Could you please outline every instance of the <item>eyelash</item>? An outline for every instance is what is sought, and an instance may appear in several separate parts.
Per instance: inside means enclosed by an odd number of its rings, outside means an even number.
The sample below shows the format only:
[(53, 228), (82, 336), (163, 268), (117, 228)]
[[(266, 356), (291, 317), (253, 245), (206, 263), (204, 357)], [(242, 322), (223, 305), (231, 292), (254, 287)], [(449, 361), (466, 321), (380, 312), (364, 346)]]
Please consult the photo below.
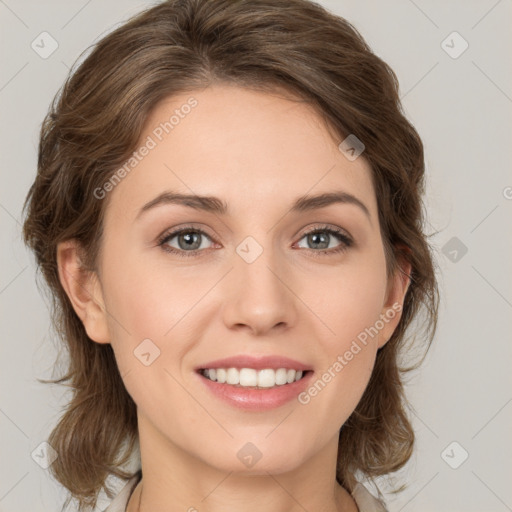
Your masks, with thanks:
[[(332, 249), (325, 249), (321, 250), (307, 249), (313, 253), (315, 257), (318, 256), (326, 256), (338, 254), (344, 252), (353, 245), (353, 240), (343, 233), (342, 230), (328, 226), (322, 226), (313, 228), (307, 231), (301, 236), (300, 240), (309, 234), (318, 233), (327, 233), (336, 237), (341, 243), (339, 247)], [(162, 247), (163, 250), (169, 253), (175, 254), (181, 257), (188, 257), (195, 256), (204, 250), (198, 249), (191, 251), (187, 251), (176, 249), (166, 245), (169, 241), (177, 235), (184, 233), (198, 233), (212, 239), (204, 230), (191, 226), (186, 226), (170, 233), (166, 232), (158, 239), (158, 246)]]

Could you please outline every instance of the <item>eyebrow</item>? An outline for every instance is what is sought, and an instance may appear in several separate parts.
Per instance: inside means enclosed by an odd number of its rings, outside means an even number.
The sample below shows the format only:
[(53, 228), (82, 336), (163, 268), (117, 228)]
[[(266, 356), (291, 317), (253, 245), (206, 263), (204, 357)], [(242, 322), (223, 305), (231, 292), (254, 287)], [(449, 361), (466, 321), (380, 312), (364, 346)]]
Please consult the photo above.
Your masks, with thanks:
[[(227, 215), (229, 211), (228, 205), (219, 198), (212, 196), (206, 196), (183, 194), (177, 193), (170, 191), (165, 191), (144, 205), (139, 211), (136, 217), (137, 220), (142, 214), (156, 207), (171, 204), (183, 205), (190, 208), (220, 215)], [(311, 196), (305, 195), (296, 199), (290, 209), (291, 213), (310, 211), (323, 208), (333, 204), (350, 204), (356, 206), (365, 213), (371, 224), (371, 216), (369, 210), (363, 202), (352, 194), (342, 191), (334, 191)]]

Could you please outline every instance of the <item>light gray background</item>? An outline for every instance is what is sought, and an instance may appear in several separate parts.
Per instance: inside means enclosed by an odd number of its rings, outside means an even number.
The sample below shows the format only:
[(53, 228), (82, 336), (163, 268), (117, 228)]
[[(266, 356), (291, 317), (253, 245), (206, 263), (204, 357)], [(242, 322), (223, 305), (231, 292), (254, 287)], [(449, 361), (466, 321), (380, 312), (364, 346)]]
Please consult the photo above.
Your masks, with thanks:
[[(511, 238), (512, 178), (509, 161), (512, 129), (512, 73), (510, 61), (512, 4), (510, 0), (454, 1), (393, 0), (389, 1), (326, 0), (318, 2), (352, 22), (377, 54), (392, 66), (399, 77), (404, 108), (425, 143), (428, 187), (426, 201), (429, 217), (428, 232), (440, 231), (433, 239), (438, 257), (442, 302), (438, 335), (423, 366), (409, 379), (407, 390), (414, 410), (413, 419), (417, 434), (417, 448), (411, 461), (400, 473), (410, 485), (399, 497), (386, 496), (391, 512), (433, 511), (502, 512), (512, 509), (511, 465), (512, 388), (511, 384), (512, 250)], [(34, 460), (30, 454), (45, 440), (66, 402), (65, 389), (37, 383), (36, 378), (49, 378), (57, 353), (46, 302), (36, 286), (34, 260), (21, 243), (21, 206), (35, 175), (38, 131), (49, 104), (79, 54), (108, 31), (151, 3), (132, 0), (62, 0), (58, 1), (0, 0), (0, 53), (1, 163), (0, 214), (2, 250), (0, 264), (1, 339), (0, 438), (0, 512), (59, 510), (65, 493)], [(60, 46), (51, 56), (44, 60), (30, 46), (43, 30), (49, 32)], [(458, 52), (462, 41), (446, 37), (456, 30), (470, 46), (455, 59), (445, 51)], [(448, 243), (454, 236), (458, 262)], [(460, 463), (466, 451), (470, 456), (456, 469), (450, 468)], [(461, 258), (461, 244), (468, 248)]]

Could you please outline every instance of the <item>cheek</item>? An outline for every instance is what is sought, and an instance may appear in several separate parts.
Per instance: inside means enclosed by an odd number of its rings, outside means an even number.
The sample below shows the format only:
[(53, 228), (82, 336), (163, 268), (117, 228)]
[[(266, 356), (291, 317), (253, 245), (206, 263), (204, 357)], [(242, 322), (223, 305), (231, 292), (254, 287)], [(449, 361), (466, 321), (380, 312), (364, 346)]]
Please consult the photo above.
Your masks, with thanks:
[[(157, 386), (167, 386), (169, 378), (162, 369), (176, 369), (185, 360), (189, 351), (200, 337), (213, 311), (219, 311), (211, 302), (212, 295), (203, 297), (218, 279), (210, 272), (198, 268), (173, 267), (167, 262), (152, 262), (145, 264), (141, 255), (126, 255), (109, 264), (105, 262), (104, 285), (111, 342), (122, 375), (127, 375), (130, 371), (130, 381), (125, 383), (128, 390), (137, 393), (131, 386), (139, 386), (141, 381), (135, 377), (140, 376), (147, 382), (147, 378), (156, 379)], [(144, 366), (144, 357), (151, 362), (149, 367)]]
[[(140, 371), (141, 361), (137, 359), (137, 354), (150, 353), (151, 359), (160, 364), (166, 355), (166, 346), (173, 333), (172, 329), (186, 313), (185, 307), (187, 302), (179, 285), (166, 279), (165, 274), (156, 269), (151, 265), (145, 265), (141, 258), (136, 262), (127, 254), (111, 262), (105, 261), (103, 282), (108, 325), (111, 336), (111, 342), (120, 370), (122, 374), (132, 370)], [(152, 363), (152, 367), (159, 366)], [(173, 351), (179, 348), (173, 347)]]
[[(162, 339), (199, 299), (205, 291), (205, 285), (194, 270), (185, 270), (166, 264), (165, 259), (157, 262), (135, 251), (131, 253), (124, 251), (123, 257), (111, 262), (105, 262), (105, 287), (109, 310), (115, 318), (109, 319), (114, 331), (125, 337), (127, 330), (133, 338), (147, 337)], [(125, 329), (120, 329), (120, 322)]]
[(320, 339), (328, 340), (328, 346), (332, 349), (343, 350), (345, 346), (350, 345), (350, 341), (375, 324), (381, 314), (385, 299), (387, 280), (384, 260), (370, 259), (357, 265), (341, 266), (339, 270), (314, 281), (304, 280), (304, 290), (302, 297), (324, 326)]
[(315, 306), (321, 313), (321, 326), (317, 331), (315, 336), (317, 347), (315, 351), (319, 362), (314, 380), (301, 398), (301, 402), (311, 408), (311, 415), (315, 417), (328, 417), (332, 429), (339, 428), (348, 418), (359, 402), (369, 382), (374, 366), (378, 345), (379, 334), (375, 327), (382, 310), (386, 281), (382, 277), (377, 267), (363, 272), (348, 272), (341, 276), (338, 283), (330, 279), (329, 292), (323, 295), (320, 303)]
[[(168, 297), (163, 297), (161, 293), (164, 284), (156, 279), (157, 275), (139, 266), (125, 266), (121, 263), (110, 271), (106, 287), (106, 294), (108, 298), (108, 306), (113, 318), (110, 319), (110, 324), (116, 333), (126, 336), (127, 331), (135, 339), (141, 337), (160, 336), (170, 328), (173, 308), (169, 307)], [(168, 296), (176, 293), (171, 285), (166, 288)], [(128, 268), (125, 273), (122, 268)]]
[[(384, 254), (379, 258), (377, 253), (370, 258), (361, 258), (357, 264), (342, 267), (327, 278), (316, 281), (316, 287), (311, 283), (305, 285), (308, 295), (303, 302), (314, 304), (311, 309), (316, 312), (320, 320), (315, 336), (320, 362), (311, 399), (317, 394), (323, 397), (320, 401), (324, 404), (335, 404), (338, 416), (335, 421), (343, 423), (356, 406), (364, 391), (371, 376), (378, 346), (379, 332), (375, 327), (378, 323), (384, 303), (387, 283)], [(308, 401), (308, 395), (303, 400)]]
[(169, 272), (151, 265), (143, 265), (141, 261), (135, 262), (126, 257), (106, 267), (104, 285), (107, 302), (109, 329), (112, 335), (112, 346), (125, 387), (138, 406), (148, 411), (160, 411), (164, 398), (161, 393), (168, 394), (178, 403), (186, 399), (181, 388), (167, 372), (176, 375), (175, 368), (186, 354), (188, 339), (183, 333), (191, 309), (201, 296), (198, 292), (197, 286), (183, 286), (182, 280), (170, 279)]

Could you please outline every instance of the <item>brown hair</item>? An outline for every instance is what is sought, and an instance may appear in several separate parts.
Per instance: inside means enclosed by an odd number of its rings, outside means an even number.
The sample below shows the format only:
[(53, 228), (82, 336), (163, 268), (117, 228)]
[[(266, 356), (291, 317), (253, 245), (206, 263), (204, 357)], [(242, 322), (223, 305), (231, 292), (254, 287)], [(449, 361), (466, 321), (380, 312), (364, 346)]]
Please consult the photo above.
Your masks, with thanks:
[[(100, 200), (94, 194), (133, 153), (149, 114), (159, 101), (175, 94), (223, 82), (270, 92), (283, 89), (313, 106), (333, 130), (339, 142), (352, 133), (365, 144), (364, 157), (370, 162), (389, 276), (403, 259), (413, 267), (400, 321), (390, 340), (378, 352), (372, 377), (359, 404), (340, 430), (337, 481), (352, 492), (357, 471), (370, 478), (391, 473), (402, 467), (411, 456), (415, 435), (406, 413), (402, 375), (422, 363), (436, 331), (439, 297), (431, 249), (423, 232), (424, 154), (419, 135), (403, 114), (398, 92), (398, 79), (388, 65), (375, 55), (352, 24), (308, 0), (168, 0), (137, 15), (98, 42), (84, 61), (70, 75), (54, 100), (41, 127), (37, 175), (25, 202), (24, 236), (52, 293), (52, 320), (69, 353), (69, 369), (62, 378), (43, 382), (66, 383), (73, 391), (70, 404), (47, 440), (60, 455), (50, 467), (53, 476), (78, 500), (79, 511), (94, 507), (102, 487), (111, 495), (104, 481), (110, 473), (124, 479), (133, 476), (120, 468), (128, 460), (138, 438), (136, 406), (123, 384), (111, 345), (96, 343), (89, 339), (60, 282), (56, 260), (57, 243), (75, 238), (84, 250), (84, 265), (93, 270), (102, 239), (102, 223), (107, 200)], [(406, 329), (422, 310), (425, 315), (420, 345), (424, 350), (423, 358), (414, 366), (402, 367), (398, 357), (405, 353)], [(413, 328), (418, 336), (420, 324)]]

